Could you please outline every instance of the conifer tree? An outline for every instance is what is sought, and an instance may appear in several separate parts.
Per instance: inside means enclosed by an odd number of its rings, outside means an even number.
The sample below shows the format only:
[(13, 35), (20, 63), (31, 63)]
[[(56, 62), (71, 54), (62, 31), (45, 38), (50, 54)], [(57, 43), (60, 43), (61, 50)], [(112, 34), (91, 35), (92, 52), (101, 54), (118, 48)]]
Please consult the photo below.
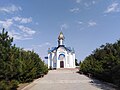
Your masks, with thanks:
[(47, 66), (45, 64), (41, 59), (38, 54), (37, 54), (33, 51), (26, 51), (21, 48), (18, 47), (17, 48), (15, 44), (13, 45), (12, 46), (13, 38), (9, 37), (8, 32), (5, 32), (4, 28), (0, 34), (0, 90), (12, 90), (17, 88), (18, 83), (30, 82), (31, 81), (35, 78), (41, 77), (39, 76), (42, 74), (47, 74), (48, 70)]

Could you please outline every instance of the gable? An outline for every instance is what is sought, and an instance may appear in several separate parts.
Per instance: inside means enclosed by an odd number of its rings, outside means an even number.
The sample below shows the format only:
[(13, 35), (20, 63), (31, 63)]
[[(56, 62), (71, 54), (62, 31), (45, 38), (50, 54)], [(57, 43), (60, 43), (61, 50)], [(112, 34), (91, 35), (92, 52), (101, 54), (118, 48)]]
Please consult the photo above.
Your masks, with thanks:
[(59, 47), (57, 50), (60, 52), (65, 52), (67, 50), (63, 47)]

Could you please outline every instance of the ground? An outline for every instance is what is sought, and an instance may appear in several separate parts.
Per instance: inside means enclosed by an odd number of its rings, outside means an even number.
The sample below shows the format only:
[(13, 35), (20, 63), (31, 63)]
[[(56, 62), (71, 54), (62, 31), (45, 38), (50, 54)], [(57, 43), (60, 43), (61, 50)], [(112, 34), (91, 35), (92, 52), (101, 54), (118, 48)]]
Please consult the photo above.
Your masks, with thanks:
[(115, 90), (112, 86), (99, 81), (94, 79), (91, 79), (87, 77), (84, 75), (82, 75), (78, 73), (76, 73), (77, 71), (77, 69), (68, 69), (70, 70), (66, 69), (68, 70), (64, 69), (59, 69), (61, 70), (53, 70), (49, 71), (49, 73), (42, 78), (40, 78), (36, 80), (27, 86), (22, 89), (23, 90)]

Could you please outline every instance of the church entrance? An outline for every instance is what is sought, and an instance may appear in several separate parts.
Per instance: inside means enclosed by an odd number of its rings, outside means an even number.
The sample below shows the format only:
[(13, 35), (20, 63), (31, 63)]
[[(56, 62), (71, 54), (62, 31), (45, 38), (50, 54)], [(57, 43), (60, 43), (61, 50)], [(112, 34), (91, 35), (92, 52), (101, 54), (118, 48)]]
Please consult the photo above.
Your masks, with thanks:
[(60, 68), (64, 68), (64, 61), (60, 61)]

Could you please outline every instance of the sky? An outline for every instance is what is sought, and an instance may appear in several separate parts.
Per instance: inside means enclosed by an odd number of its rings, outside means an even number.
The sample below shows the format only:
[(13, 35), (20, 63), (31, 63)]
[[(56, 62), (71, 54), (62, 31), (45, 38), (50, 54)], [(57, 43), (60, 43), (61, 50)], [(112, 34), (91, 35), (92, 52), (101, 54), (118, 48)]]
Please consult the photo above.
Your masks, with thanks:
[(0, 31), (4, 28), (6, 29), (5, 30), (9, 32), (10, 37), (14, 37), (14, 41), (13, 43), (18, 47), (24, 48), (26, 50), (34, 50), (42, 59), (46, 61), (43, 57), (47, 56), (47, 52), (48, 48), (55, 47), (57, 47), (58, 43), (57, 43), (59, 33), (62, 31), (65, 37), (65, 41), (64, 42), (66, 47), (71, 47), (75, 49), (76, 58), (80, 61), (84, 60), (86, 56), (90, 55), (95, 49), (100, 47), (103, 44), (109, 43), (113, 43), (120, 39), (120, 0), (0, 0)]

